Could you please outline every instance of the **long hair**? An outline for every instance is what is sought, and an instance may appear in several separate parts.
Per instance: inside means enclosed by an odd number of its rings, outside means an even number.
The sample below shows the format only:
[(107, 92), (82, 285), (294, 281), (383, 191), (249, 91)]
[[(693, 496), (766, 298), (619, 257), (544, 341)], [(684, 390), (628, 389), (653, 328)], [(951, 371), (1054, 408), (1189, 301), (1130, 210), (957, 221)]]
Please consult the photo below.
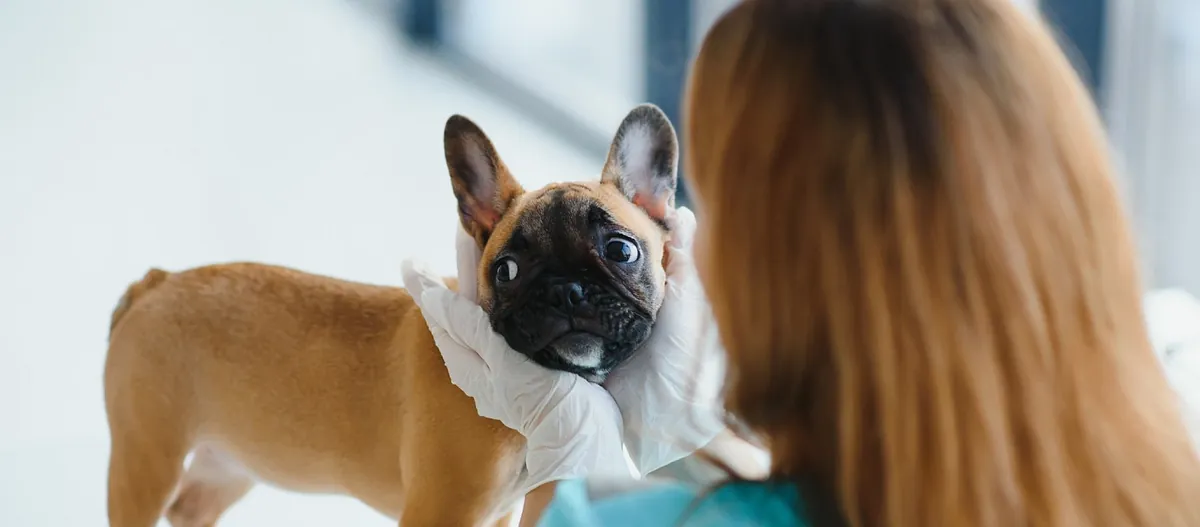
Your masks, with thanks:
[(689, 87), (686, 129), (688, 172), (699, 219), (697, 262), (729, 360), (726, 408), (759, 437), (771, 453), (774, 480), (815, 481), (843, 522), (856, 526), (1200, 526), (1200, 465), (1183, 424), (1180, 407), (1151, 350), (1143, 317), (1135, 251), (1097, 111), (1076, 74), (1042, 21), (1006, 0), (748, 0), (721, 17), (703, 43)]

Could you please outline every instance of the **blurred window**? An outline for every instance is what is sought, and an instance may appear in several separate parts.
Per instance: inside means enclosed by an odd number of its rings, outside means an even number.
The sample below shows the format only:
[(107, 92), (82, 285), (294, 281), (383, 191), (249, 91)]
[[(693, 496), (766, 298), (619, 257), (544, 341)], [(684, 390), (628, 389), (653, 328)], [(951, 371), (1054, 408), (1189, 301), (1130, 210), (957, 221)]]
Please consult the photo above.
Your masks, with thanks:
[(1112, 140), (1127, 177), (1126, 186), (1132, 203), (1150, 283), (1154, 287), (1182, 287), (1197, 295), (1200, 291), (1200, 3), (1195, 0), (1110, 0), (1108, 28), (1104, 107)]
[(641, 0), (522, 0), (518, 2), (487, 0), (457, 0), (446, 5), (445, 36), (447, 44), (589, 126), (602, 130), (614, 129), (630, 108), (643, 99), (643, 8)]

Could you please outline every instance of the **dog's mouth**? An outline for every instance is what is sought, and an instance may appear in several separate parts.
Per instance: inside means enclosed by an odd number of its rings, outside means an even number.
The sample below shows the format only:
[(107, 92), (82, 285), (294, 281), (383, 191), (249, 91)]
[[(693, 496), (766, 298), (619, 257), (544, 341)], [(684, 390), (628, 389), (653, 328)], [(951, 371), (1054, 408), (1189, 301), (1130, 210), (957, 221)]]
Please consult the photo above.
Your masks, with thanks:
[(606, 349), (610, 349), (614, 345), (608, 339), (585, 331), (569, 331), (555, 338), (545, 346), (528, 355), (531, 359), (545, 367), (577, 374), (592, 382), (598, 383), (603, 382), (609, 371), (610, 367), (606, 365)]
[(591, 382), (598, 383), (603, 381), (619, 360), (620, 355), (614, 355), (613, 352), (621, 349), (621, 345), (613, 339), (583, 330), (568, 329), (541, 338), (527, 347), (513, 347), (516, 351), (525, 355), (538, 364), (547, 368), (577, 374)]
[(502, 335), (511, 347), (543, 367), (577, 374), (592, 382), (601, 383), (610, 371), (630, 357), (648, 336), (651, 321), (627, 312), (608, 313), (603, 316), (585, 317), (564, 316), (537, 309), (524, 309), (499, 315), (492, 313), (492, 327)]
[(607, 339), (585, 331), (570, 331), (549, 343), (546, 347), (565, 361), (577, 367), (587, 369), (594, 369), (600, 367), (604, 353)]

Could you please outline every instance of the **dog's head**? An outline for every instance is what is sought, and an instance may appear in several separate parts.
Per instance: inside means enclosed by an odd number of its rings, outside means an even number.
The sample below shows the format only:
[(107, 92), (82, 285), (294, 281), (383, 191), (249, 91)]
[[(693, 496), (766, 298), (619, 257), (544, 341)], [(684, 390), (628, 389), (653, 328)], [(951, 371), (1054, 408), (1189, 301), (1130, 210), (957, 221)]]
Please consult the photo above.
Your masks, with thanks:
[(462, 225), (483, 252), (478, 271), (478, 298), (493, 327), (511, 347), (545, 367), (577, 373), (594, 382), (601, 382), (612, 369), (633, 354), (648, 337), (665, 292), (664, 245), (669, 235), (664, 218), (674, 206), (678, 150), (675, 132), (666, 116), (656, 106), (642, 105), (631, 111), (618, 128), (599, 181), (551, 184), (535, 191), (524, 191), (509, 172), (484, 132), (467, 118), (455, 115), (445, 123), (445, 153)]

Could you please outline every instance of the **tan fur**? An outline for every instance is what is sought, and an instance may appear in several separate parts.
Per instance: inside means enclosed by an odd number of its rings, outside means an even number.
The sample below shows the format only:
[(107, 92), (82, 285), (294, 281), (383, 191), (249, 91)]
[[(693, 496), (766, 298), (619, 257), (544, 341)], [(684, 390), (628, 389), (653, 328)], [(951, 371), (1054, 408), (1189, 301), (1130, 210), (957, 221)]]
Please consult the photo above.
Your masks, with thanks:
[[(155, 270), (129, 288), (115, 314), (105, 372), (106, 405), (112, 436), (109, 487), (109, 522), (117, 527), (150, 527), (165, 513), (175, 527), (211, 525), (258, 480), (296, 491), (349, 494), (406, 525), (475, 525), (498, 518), (517, 497), (510, 490), (523, 462), (524, 439), (498, 422), (478, 416), (471, 400), (452, 384), (421, 315), (404, 289), (353, 283), (265, 265), (232, 263), (169, 274)], [(195, 451), (193, 462), (184, 472), (184, 457)]]
[(160, 283), (167, 277), (167, 273), (159, 269), (150, 269), (142, 280), (131, 285), (122, 297), (112, 313), (110, 327), (110, 333), (133, 304), (140, 296)]

